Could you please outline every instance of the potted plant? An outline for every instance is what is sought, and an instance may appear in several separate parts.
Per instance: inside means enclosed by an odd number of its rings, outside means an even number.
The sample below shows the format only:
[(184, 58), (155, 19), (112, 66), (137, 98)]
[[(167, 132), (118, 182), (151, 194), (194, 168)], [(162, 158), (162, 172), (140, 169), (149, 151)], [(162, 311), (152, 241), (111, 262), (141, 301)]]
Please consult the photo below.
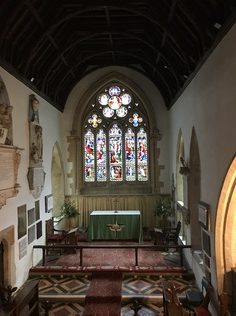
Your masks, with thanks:
[(162, 196), (157, 200), (154, 212), (154, 214), (159, 220), (160, 227), (163, 229), (168, 226), (167, 225), (168, 221), (167, 222), (168, 217), (172, 216), (173, 214), (173, 209), (171, 199), (169, 196)]
[(81, 213), (79, 213), (75, 204), (75, 202), (69, 200), (65, 200), (62, 206), (61, 205), (61, 210), (60, 217), (61, 215), (61, 220), (65, 219), (66, 221), (66, 225), (69, 230), (72, 228), (77, 227), (77, 219), (76, 217)]

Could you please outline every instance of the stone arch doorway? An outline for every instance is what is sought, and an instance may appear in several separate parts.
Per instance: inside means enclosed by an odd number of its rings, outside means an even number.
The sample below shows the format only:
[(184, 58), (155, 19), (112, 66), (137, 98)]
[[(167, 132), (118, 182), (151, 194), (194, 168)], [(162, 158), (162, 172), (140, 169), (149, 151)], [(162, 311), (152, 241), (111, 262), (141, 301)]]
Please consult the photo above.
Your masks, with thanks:
[(216, 220), (215, 229), (215, 240), (216, 262), (217, 283), (219, 295), (222, 291), (226, 291), (228, 294), (232, 293), (232, 288), (231, 281), (232, 283), (231, 268), (236, 266), (236, 215), (235, 211), (236, 207), (236, 158), (235, 156), (228, 170), (221, 190), (220, 197), (218, 203)]
[(201, 229), (200, 225), (198, 221), (198, 204), (200, 200), (200, 159), (198, 143), (196, 133), (193, 126), (192, 132), (190, 148), (190, 169), (191, 171), (188, 178), (188, 204), (190, 212), (191, 237), (192, 250), (201, 249)]
[(5, 287), (9, 285), (11, 285), (15, 283), (15, 271), (13, 271), (14, 253), (13, 249), (14, 245), (14, 226), (12, 225), (5, 229), (0, 232), (0, 243), (1, 247), (0, 262), (1, 267), (0, 268), (0, 275), (1, 273), (0, 280), (0, 285), (2, 281), (2, 283)]
[(176, 216), (176, 221), (180, 221), (181, 223), (181, 227), (180, 238), (182, 239), (182, 243), (187, 241), (187, 231), (185, 223), (186, 221), (186, 215), (187, 197), (187, 182), (183, 175), (181, 174), (180, 173), (180, 167), (182, 166), (181, 159), (182, 157), (185, 161), (184, 138), (183, 140), (182, 130), (180, 129), (179, 131), (177, 147), (176, 160), (176, 196), (177, 204), (176, 211), (177, 209)]
[(52, 190), (53, 198), (53, 216), (59, 216), (60, 214), (60, 209), (64, 201), (65, 195), (65, 188), (64, 171), (62, 162), (60, 149), (58, 143), (55, 143), (53, 149), (52, 154), (51, 175)]
[(4, 286), (5, 281), (4, 280), (4, 245), (2, 241), (0, 244), (0, 285), (3, 286)]

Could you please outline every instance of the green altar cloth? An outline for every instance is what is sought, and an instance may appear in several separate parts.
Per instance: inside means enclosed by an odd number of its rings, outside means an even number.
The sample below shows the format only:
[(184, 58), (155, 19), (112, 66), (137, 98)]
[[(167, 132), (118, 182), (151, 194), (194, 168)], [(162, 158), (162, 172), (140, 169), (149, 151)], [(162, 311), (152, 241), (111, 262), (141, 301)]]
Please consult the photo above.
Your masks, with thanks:
[(141, 212), (136, 210), (129, 210), (125, 211), (121, 210), (117, 211), (110, 211), (100, 210), (98, 211), (94, 211), (90, 213), (88, 232), (89, 232), (89, 239), (92, 240), (127, 240), (131, 239), (139, 242), (143, 242), (142, 217)]

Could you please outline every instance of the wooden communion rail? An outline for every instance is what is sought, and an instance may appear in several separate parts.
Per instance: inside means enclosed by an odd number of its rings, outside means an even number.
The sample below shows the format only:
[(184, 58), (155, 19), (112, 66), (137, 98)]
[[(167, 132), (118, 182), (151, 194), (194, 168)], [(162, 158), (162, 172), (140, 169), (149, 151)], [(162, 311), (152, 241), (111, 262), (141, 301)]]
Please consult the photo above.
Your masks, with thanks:
[(41, 249), (42, 251), (42, 265), (45, 266), (46, 261), (46, 257), (49, 250), (51, 251), (56, 249), (60, 250), (60, 253), (71, 251), (77, 252), (75, 251), (79, 248), (80, 256), (79, 264), (82, 268), (83, 264), (83, 250), (86, 249), (133, 249), (135, 250), (134, 254), (135, 258), (135, 266), (139, 266), (138, 257), (138, 250), (141, 249), (152, 249), (158, 251), (167, 251), (170, 249), (175, 249), (179, 252), (180, 256), (180, 266), (183, 267), (183, 250), (187, 248), (191, 248), (191, 245), (139, 245), (85, 245), (73, 245), (63, 244), (65, 245), (59, 244), (61, 245), (35, 245), (34, 244), (33, 249)]

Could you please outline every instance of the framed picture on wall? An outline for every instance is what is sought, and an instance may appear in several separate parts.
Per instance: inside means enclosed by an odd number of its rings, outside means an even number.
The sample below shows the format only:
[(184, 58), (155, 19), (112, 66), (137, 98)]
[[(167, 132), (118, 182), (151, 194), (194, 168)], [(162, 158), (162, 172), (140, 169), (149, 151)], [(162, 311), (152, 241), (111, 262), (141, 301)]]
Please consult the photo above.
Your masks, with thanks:
[(207, 203), (200, 201), (198, 207), (198, 220), (200, 224), (204, 229), (209, 230), (209, 205)]
[(26, 225), (27, 221), (26, 216), (26, 205), (22, 205), (17, 208), (18, 220), (18, 239), (19, 239), (25, 235), (26, 235), (27, 230), (25, 229), (27, 228)]
[(32, 225), (34, 223), (35, 219), (35, 209), (33, 208), (29, 210), (28, 211), (28, 226)]
[(39, 239), (42, 235), (42, 221), (39, 221), (36, 225), (36, 231), (37, 239)]
[(52, 211), (53, 207), (53, 196), (54, 195), (50, 194), (46, 196), (45, 197), (45, 212), (48, 213)]
[(23, 258), (27, 253), (27, 237), (22, 238), (19, 242), (19, 260)]
[(39, 202), (41, 201), (38, 200), (36, 201), (35, 202), (35, 219), (36, 221), (40, 219), (40, 203)]
[(28, 244), (32, 243), (35, 239), (36, 229), (34, 224), (33, 226), (32, 226), (28, 228)]

